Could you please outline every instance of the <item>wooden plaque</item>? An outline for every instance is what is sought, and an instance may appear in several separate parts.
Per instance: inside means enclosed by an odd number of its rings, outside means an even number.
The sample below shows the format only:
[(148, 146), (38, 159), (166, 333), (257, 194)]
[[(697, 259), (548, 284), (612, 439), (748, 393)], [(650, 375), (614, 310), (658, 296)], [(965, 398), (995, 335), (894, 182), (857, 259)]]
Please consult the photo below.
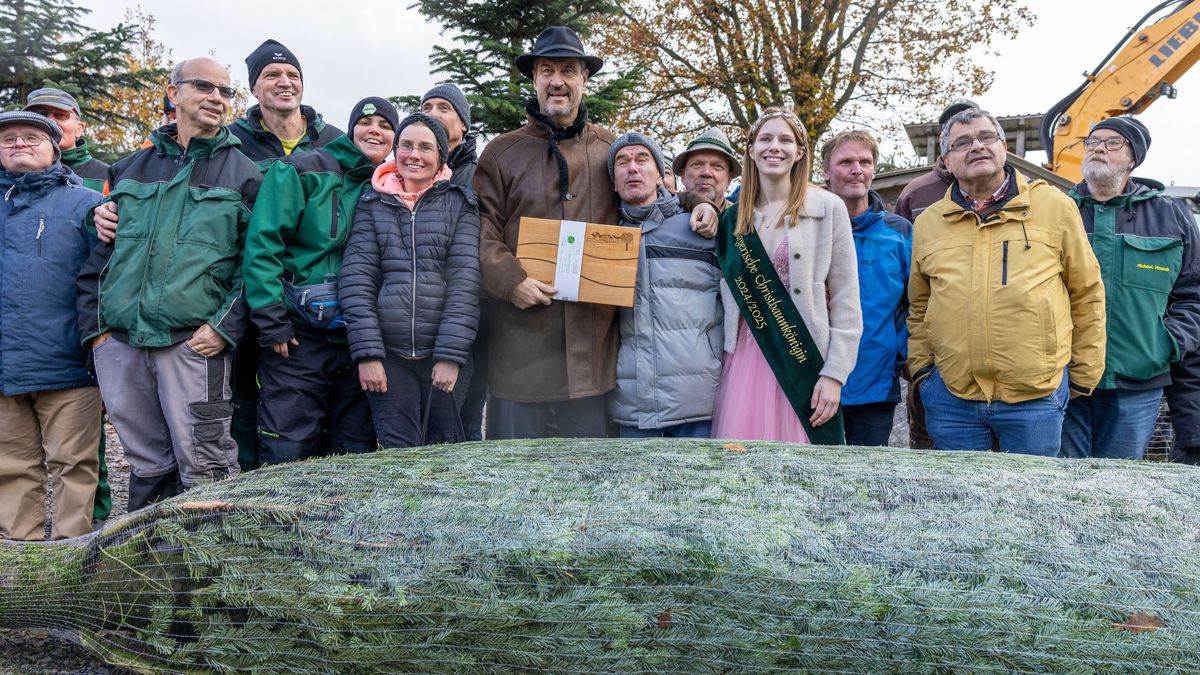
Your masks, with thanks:
[[(516, 255), (530, 277), (559, 288), (561, 296), (565, 292), (568, 297), (555, 297), (559, 299), (627, 307), (633, 307), (641, 234), (640, 228), (525, 217), (521, 217)], [(560, 241), (565, 242), (568, 238), (577, 245), (575, 232), (583, 232), (581, 268), (576, 266), (578, 281), (578, 295), (571, 298), (572, 273), (565, 261), (559, 265)], [(563, 234), (564, 223), (571, 234)]]

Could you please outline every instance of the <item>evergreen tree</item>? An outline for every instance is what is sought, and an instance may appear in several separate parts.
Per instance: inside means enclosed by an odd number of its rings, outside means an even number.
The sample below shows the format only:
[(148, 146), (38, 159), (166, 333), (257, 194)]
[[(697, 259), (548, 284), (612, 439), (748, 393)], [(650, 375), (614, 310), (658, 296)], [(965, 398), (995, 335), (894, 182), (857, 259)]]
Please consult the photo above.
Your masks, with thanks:
[[(532, 2), (528, 0), (418, 0), (414, 6), (429, 21), (441, 24), (444, 32), (451, 31), (456, 41), (470, 46), (466, 48), (434, 47), (430, 60), (434, 72), (444, 76), (443, 81), (454, 83), (464, 91), (472, 107), (473, 128), (489, 136), (513, 130), (525, 123), (524, 101), (533, 94), (532, 83), (515, 68), (515, 57), (526, 52), (541, 31), (552, 25), (568, 25), (585, 40), (590, 36), (592, 22), (599, 17), (619, 11), (619, 4), (610, 0), (593, 0)], [(624, 72), (606, 71), (590, 81), (585, 99), (591, 121), (603, 124), (611, 122), (627, 92), (638, 84), (642, 67), (636, 66)], [(414, 111), (419, 105), (419, 95), (392, 98), (401, 107)]]
[(91, 11), (77, 6), (70, 0), (0, 0), (0, 109), (22, 108), (30, 91), (46, 86), (61, 88), (76, 96), (84, 110), (84, 116), (93, 121), (104, 122), (123, 118), (119, 112), (100, 109), (99, 103), (115, 99), (113, 93), (127, 88), (160, 85), (168, 75), (165, 70), (151, 69), (129, 70), (130, 46), (141, 43), (138, 26), (121, 24), (107, 31), (92, 30), (79, 20)]

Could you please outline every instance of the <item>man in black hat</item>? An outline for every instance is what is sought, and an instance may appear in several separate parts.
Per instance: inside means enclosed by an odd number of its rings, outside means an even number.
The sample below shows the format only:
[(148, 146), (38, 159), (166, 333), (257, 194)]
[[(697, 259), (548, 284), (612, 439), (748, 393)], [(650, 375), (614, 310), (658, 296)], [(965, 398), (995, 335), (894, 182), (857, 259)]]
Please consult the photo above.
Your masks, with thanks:
[(273, 160), (298, 152), (320, 147), (341, 135), (340, 130), (324, 122), (321, 116), (311, 107), (302, 105), (304, 89), (303, 76), (299, 61), (293, 53), (279, 42), (269, 38), (245, 59), (248, 69), (248, 80), (252, 93), (258, 102), (247, 111), (245, 117), (230, 125), (230, 130), (242, 143), (241, 150), (265, 171)]
[(1195, 221), (1177, 202), (1162, 196), (1163, 184), (1131, 176), (1134, 169), (1143, 162), (1151, 140), (1149, 131), (1138, 119), (1123, 116), (1106, 119), (1094, 125), (1084, 142), (1083, 181), (1070, 192), (1079, 208), (1103, 277), (1107, 311), (1105, 372), (1092, 396), (1071, 400), (1063, 427), (1062, 451), (1067, 457), (1142, 458), (1157, 421), (1164, 386), (1171, 383), (1171, 365), (1200, 348), (1200, 252)]
[(582, 98), (589, 77), (600, 71), (604, 60), (586, 53), (578, 36), (568, 27), (556, 26), (542, 31), (530, 52), (517, 58), (515, 67), (533, 81), (536, 96), (526, 101), (528, 123), (491, 141), (480, 158), (473, 185), (479, 197), (481, 228), (481, 265), (485, 289), (491, 299), (485, 312), (489, 320), (490, 392), (487, 430), (490, 438), (571, 437), (607, 436), (605, 393), (614, 388), (617, 347), (616, 309), (610, 306), (552, 300), (559, 290), (529, 277), (515, 256), (521, 216), (613, 224), (618, 222), (617, 204), (608, 171), (608, 152), (615, 138), (612, 132), (589, 123)]

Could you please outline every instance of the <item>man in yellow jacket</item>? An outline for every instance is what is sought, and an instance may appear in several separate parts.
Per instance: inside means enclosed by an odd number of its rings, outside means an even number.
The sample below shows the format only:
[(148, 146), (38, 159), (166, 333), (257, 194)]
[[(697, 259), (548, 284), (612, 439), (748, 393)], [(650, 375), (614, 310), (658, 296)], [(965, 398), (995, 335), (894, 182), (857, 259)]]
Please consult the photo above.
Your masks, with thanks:
[(954, 180), (945, 197), (922, 213), (915, 224), (910, 282), (909, 366), (926, 407), (926, 422), (937, 449), (988, 451), (997, 438), (1002, 451), (1051, 456), (1058, 455), (1065, 410), (1070, 397), (1090, 394), (1103, 375), (1105, 358), (1105, 298), (1099, 266), (1088, 242), (1079, 213), (1072, 200), (1042, 180), (1029, 181), (1005, 163), (1007, 148), (1002, 127), (988, 112), (971, 109), (956, 114), (942, 127), (940, 148)]

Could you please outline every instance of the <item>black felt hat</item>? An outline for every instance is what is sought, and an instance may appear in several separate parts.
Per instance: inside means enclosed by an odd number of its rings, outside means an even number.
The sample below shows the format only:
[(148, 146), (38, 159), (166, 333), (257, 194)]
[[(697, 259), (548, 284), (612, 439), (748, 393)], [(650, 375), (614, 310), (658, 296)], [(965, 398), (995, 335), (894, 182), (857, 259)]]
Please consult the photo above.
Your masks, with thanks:
[(583, 60), (589, 72), (589, 76), (594, 76), (603, 68), (604, 62), (601, 58), (586, 54), (580, 38), (575, 31), (565, 26), (553, 26), (542, 31), (536, 39), (532, 51), (517, 57), (515, 64), (518, 70), (527, 77), (532, 79), (533, 64), (537, 58), (577, 58)]

